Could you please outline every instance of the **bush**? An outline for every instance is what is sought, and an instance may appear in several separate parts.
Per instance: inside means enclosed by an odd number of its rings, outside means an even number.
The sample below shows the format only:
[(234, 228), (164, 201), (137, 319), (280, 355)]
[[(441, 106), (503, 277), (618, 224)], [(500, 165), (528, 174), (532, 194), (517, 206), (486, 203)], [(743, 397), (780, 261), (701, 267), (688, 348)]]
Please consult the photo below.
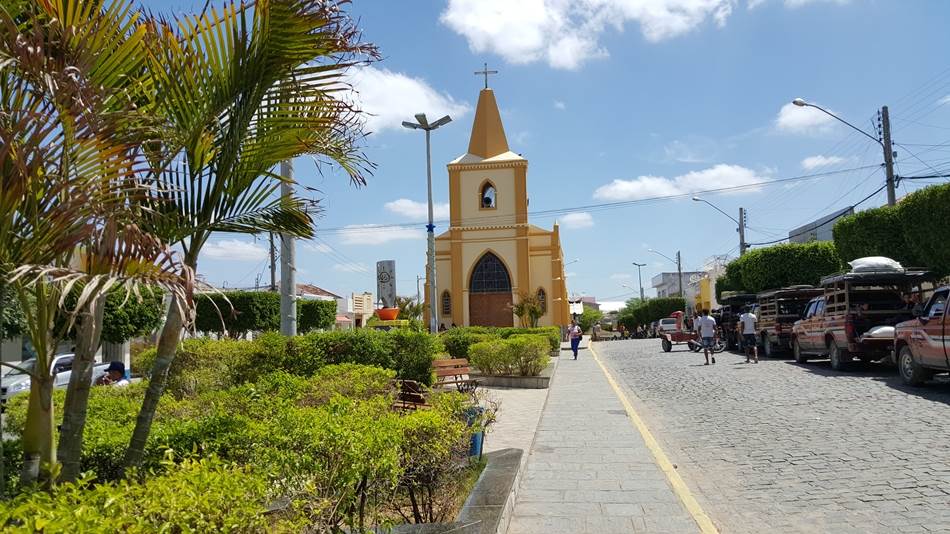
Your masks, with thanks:
[(298, 324), (298, 331), (301, 333), (306, 333), (313, 330), (330, 329), (335, 325), (336, 317), (337, 304), (335, 300), (297, 300)]
[(227, 292), (199, 294), (195, 296), (196, 315), (195, 329), (200, 332), (224, 334), (234, 337), (242, 337), (249, 332), (258, 332), (278, 330), (280, 326), (280, 295), (274, 292), (256, 291), (231, 291)]
[(469, 358), (469, 348), (472, 344), (498, 338), (505, 339), (515, 335), (526, 334), (540, 334), (545, 336), (552, 352), (560, 351), (561, 335), (560, 327), (554, 326), (529, 328), (507, 327), (491, 327), (473, 326), (471, 327), (458, 327), (442, 332), (440, 336), (449, 355), (454, 358)]
[(431, 367), (433, 361), (437, 355), (443, 352), (444, 348), (439, 337), (431, 335), (427, 333), (401, 329), (395, 329), (388, 332), (388, 337), (392, 346), (393, 366), (397, 371), (397, 378), (414, 380), (429, 386), (433, 380)]
[(469, 347), (469, 361), (484, 374), (491, 375), (506, 375), (537, 376), (547, 366), (549, 359), (549, 344), (546, 336), (535, 334), (521, 334), (512, 336), (507, 339), (495, 339), (476, 343)]
[(725, 278), (717, 282), (717, 298), (721, 298), (721, 293), (725, 290), (738, 291), (744, 293), (757, 293), (767, 290), (803, 284), (818, 285), (822, 277), (838, 272), (843, 266), (834, 244), (827, 242), (812, 242), (803, 244), (792, 243), (751, 250), (727, 265)]
[(269, 524), (264, 514), (266, 509), (266, 486), (263, 479), (244, 469), (211, 458), (197, 461), (185, 461), (164, 474), (148, 478), (141, 482), (133, 480), (92, 485), (90, 479), (59, 485), (50, 492), (40, 491), (21, 494), (0, 508), (0, 523), (6, 532), (129, 532), (136, 533), (159, 532), (237, 532), (292, 531), (299, 526), (287, 524)]
[(940, 275), (950, 274), (950, 184), (942, 184), (924, 188), (907, 195), (899, 204), (900, 221), (904, 239), (913, 252), (913, 259)]
[(590, 331), (594, 324), (601, 320), (603, 317), (603, 313), (596, 309), (588, 307), (584, 307), (583, 312), (577, 319), (578, 325), (584, 333)]
[(114, 343), (122, 343), (131, 339), (149, 334), (160, 325), (164, 308), (164, 294), (161, 290), (153, 288), (146, 288), (140, 291), (140, 299), (133, 295), (126, 295), (124, 290), (112, 290), (107, 294), (102, 325), (102, 341)]
[(841, 259), (846, 262), (859, 258), (871, 256), (885, 256), (899, 261), (905, 266), (921, 265), (913, 253), (913, 246), (904, 237), (901, 222), (901, 214), (898, 207), (886, 206), (843, 217), (836, 222), (833, 229), (835, 247)]
[(618, 321), (626, 327), (631, 330), (641, 325), (647, 325), (655, 321), (665, 317), (669, 317), (674, 311), (682, 311), (685, 306), (685, 299), (678, 297), (667, 297), (663, 298), (657, 298), (641, 301), (639, 299), (630, 301), (618, 314)]

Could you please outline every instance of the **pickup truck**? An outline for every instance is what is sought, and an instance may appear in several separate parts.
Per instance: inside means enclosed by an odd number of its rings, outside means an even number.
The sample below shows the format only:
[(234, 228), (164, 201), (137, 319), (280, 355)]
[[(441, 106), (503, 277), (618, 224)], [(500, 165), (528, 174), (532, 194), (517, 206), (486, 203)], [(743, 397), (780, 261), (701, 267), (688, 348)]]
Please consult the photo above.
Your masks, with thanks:
[(894, 356), (903, 382), (908, 385), (917, 386), (932, 378), (936, 372), (950, 372), (950, 315), (947, 310), (947, 304), (950, 297), (950, 287), (941, 287), (935, 291), (927, 303), (921, 309), (915, 310), (916, 318), (898, 324), (895, 328)]
[(864, 362), (889, 358), (893, 350), (895, 325), (913, 317), (912, 306), (908, 304), (907, 295), (920, 290), (920, 284), (934, 278), (928, 271), (893, 271), (851, 272), (834, 275), (822, 279), (823, 295), (810, 300), (802, 318), (794, 323), (792, 330), (792, 347), (796, 362), (803, 363), (812, 358), (829, 357), (833, 370), (843, 371), (856, 356)]
[[(22, 392), (28, 392), (31, 385), (31, 376), (19, 369), (12, 369), (0, 378), (0, 402), (4, 403), (12, 396)], [(70, 379), (74, 354), (62, 354), (54, 357), (51, 363), (51, 372), (54, 376), (53, 389), (63, 389), (67, 387)], [(105, 374), (108, 363), (94, 364), (92, 376), (92, 383)], [(28, 359), (17, 365), (22, 369), (32, 372), (36, 364), (36, 359)]]
[(812, 298), (822, 295), (823, 289), (808, 285), (799, 285), (758, 293), (758, 320), (759, 338), (763, 356), (770, 357), (777, 353), (790, 351), (792, 347), (792, 326), (796, 320), (802, 317), (806, 307)]

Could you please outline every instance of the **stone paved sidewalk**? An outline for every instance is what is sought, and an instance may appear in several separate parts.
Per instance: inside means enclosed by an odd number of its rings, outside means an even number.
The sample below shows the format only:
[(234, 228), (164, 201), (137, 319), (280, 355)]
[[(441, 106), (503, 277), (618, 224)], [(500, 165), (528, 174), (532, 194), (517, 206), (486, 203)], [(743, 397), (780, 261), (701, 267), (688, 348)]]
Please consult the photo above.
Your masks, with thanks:
[(572, 360), (568, 352), (563, 352), (548, 397), (522, 479), (508, 533), (513, 534), (542, 533), (620, 533), (639, 532), (681, 534), (699, 532), (698, 527), (684, 508), (637, 431), (631, 424), (622, 405), (589, 350), (583, 349), (577, 361)]

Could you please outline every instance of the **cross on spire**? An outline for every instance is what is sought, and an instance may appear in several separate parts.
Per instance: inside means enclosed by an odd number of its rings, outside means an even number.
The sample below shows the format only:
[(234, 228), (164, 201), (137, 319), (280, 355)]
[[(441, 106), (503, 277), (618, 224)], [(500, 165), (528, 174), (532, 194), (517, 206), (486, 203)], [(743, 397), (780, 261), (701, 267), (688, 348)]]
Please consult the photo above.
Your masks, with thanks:
[(487, 63), (483, 63), (483, 70), (474, 72), (475, 75), (484, 75), (485, 80), (485, 89), (488, 89), (488, 76), (491, 74), (498, 74), (498, 70), (488, 70)]

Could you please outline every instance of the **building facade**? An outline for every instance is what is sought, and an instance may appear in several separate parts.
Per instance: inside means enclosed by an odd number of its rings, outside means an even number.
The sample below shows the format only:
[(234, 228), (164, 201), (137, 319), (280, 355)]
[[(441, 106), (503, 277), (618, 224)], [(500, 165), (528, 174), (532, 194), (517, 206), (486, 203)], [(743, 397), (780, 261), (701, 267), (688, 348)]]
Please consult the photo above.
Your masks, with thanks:
[[(467, 152), (447, 165), (450, 196), (450, 229), (437, 237), (435, 246), (438, 322), (446, 326), (459, 325), (511, 326), (519, 323), (511, 307), (522, 294), (537, 296), (544, 312), (538, 324), (564, 326), (570, 321), (558, 224), (549, 231), (528, 223), (527, 160), (509, 149), (493, 90), (486, 88), (480, 92)], [(431, 298), (427, 279), (426, 302)], [(430, 308), (426, 305), (426, 322)]]
[(854, 207), (848, 207), (828, 215), (810, 223), (794, 229), (789, 232), (789, 243), (806, 243), (814, 241), (833, 241), (833, 229), (834, 225), (840, 218), (854, 213)]
[[(659, 298), (679, 296), (679, 273), (675, 272), (663, 272), (654, 276), (651, 280), (651, 285), (656, 291), (656, 296)], [(705, 273), (703, 272), (688, 272), (684, 271), (682, 274), (682, 281), (684, 289), (684, 296), (688, 302), (692, 301), (692, 297), (695, 292), (691, 287), (691, 280), (695, 281), (701, 278)]]

